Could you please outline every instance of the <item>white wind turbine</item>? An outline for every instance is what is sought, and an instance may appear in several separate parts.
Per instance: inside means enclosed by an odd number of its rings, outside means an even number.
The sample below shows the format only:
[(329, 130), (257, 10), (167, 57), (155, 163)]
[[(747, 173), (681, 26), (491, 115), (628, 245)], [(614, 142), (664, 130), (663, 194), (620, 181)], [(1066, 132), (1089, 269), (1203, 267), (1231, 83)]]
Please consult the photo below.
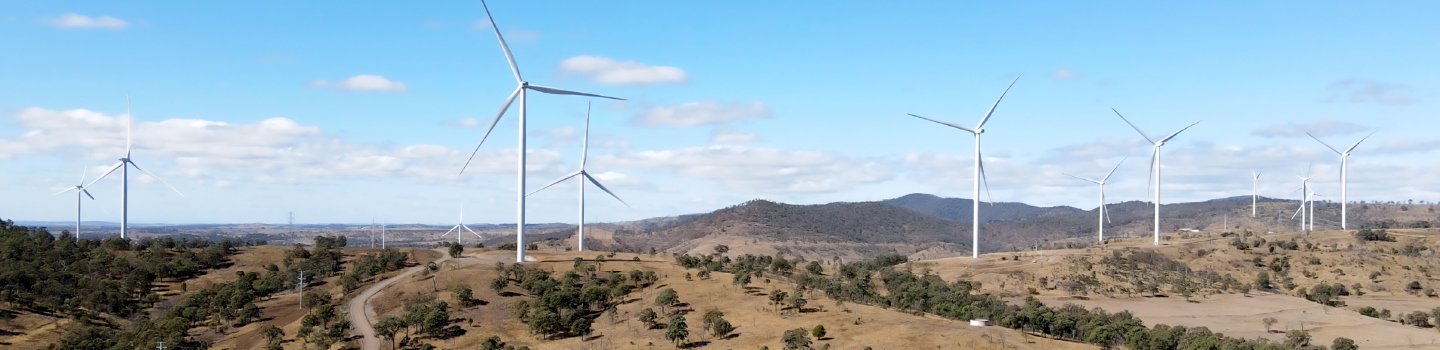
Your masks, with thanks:
[[(927, 118), (914, 114), (908, 114), (911, 116), (959, 129), (972, 133), (974, 137), (975, 149), (975, 157), (972, 214), (972, 258), (978, 258), (979, 242), (978, 234), (979, 226), (979, 190), (984, 174), (980, 148), (980, 136), (984, 131), (983, 126), (993, 113), (995, 109), (1008, 91), (1018, 79), (1018, 76), (1007, 87), (996, 101), (977, 124), (973, 130), (956, 124)], [(986, 186), (988, 194), (988, 180)]]
[(524, 262), (525, 252), (524, 236), (525, 218), (526, 130), (526, 100), (527, 90), (532, 90), (543, 93), (561, 95), (573, 95), (597, 97), (618, 100), (625, 100), (620, 98), (534, 85), (524, 80), (521, 76), (516, 61), (498, 29), (484, 1), (482, 0), (482, 5), (499, 42), (518, 85), (514, 91), (504, 102), (484, 135), (461, 170), (461, 175), (480, 147), (511, 104), (518, 96), (520, 101), (518, 117), (519, 121), (518, 132), (519, 136), (517, 178), (517, 222), (516, 226), (517, 244), (516, 262)]
[(1354, 144), (1343, 152), (1333, 147), (1322, 141), (1313, 135), (1307, 132), (1307, 134), (1333, 151), (1340, 155), (1341, 161), (1341, 193), (1342, 215), (1341, 219), (1342, 229), (1347, 229), (1347, 214), (1346, 207), (1348, 163), (1348, 157), (1353, 150), (1363, 141), (1375, 133), (1373, 132)]
[[(442, 233), (442, 237), (449, 234), (451, 232), (455, 232), (457, 236), (456, 244), (461, 244), (460, 238), (465, 230), (473, 234), (478, 238), (483, 239), (483, 237), (463, 224), (463, 205), (460, 215), (459, 223), (443, 234)], [(460, 231), (463, 229), (464, 231)]]
[(92, 187), (94, 183), (99, 181), (113, 172), (118, 169), (122, 169), (122, 213), (120, 238), (126, 238), (128, 227), (128, 171), (129, 167), (133, 167), (154, 178), (167, 186), (183, 197), (182, 193), (154, 174), (144, 169), (136, 164), (130, 159), (131, 155), (131, 126), (133, 119), (130, 109), (129, 97), (127, 95), (126, 100), (126, 146), (125, 157), (119, 158), (119, 162), (88, 185), (83, 186), (87, 188)]
[(1116, 170), (1120, 164), (1123, 164), (1124, 159), (1112, 169), (1112, 170), (1099, 180), (1090, 179), (1073, 175), (1066, 173), (1062, 173), (1062, 174), (1097, 184), (1100, 188), (1099, 195), (1099, 208), (1096, 210), (1099, 212), (1098, 225), (1098, 230), (1099, 236), (1098, 240), (1103, 242), (1103, 232), (1104, 224), (1109, 221), (1109, 216), (1106, 207), (1104, 187), (1105, 183), (1108, 179)]
[(1112, 108), (1113, 111), (1147, 140), (1153, 144), (1152, 152), (1151, 173), (1151, 181), (1154, 185), (1154, 245), (1159, 245), (1160, 235), (1160, 217), (1159, 213), (1161, 204), (1160, 199), (1161, 185), (1160, 187), (1161, 165), (1160, 151), (1165, 142), (1170, 140), (1182, 132), (1200, 122), (1198, 121), (1177, 131), (1162, 139), (1156, 140), (1151, 137), (1121, 115), (1116, 110)]
[(578, 243), (578, 251), (584, 251), (585, 195), (585, 183), (587, 180), (628, 207), (629, 205), (612, 192), (606, 188), (585, 171), (586, 158), (588, 147), (589, 113), (589, 104), (587, 103), (586, 123), (584, 135), (582, 138), (582, 155), (580, 163), (580, 169), (576, 172), (564, 176), (543, 187), (532, 192), (528, 195), (532, 195), (561, 182), (577, 176), (580, 176), (579, 191), (579, 218), (577, 231)]
[[(1301, 204), (1296, 213), (1291, 215), (1293, 220), (1298, 214), (1300, 218), (1300, 231), (1306, 231), (1306, 219), (1307, 217), (1304, 212), (1310, 201), (1308, 182), (1314, 175), (1306, 176), (1302, 176), (1298, 174), (1294, 174), (1302, 180), (1302, 185), (1299, 191), (1302, 195)], [(1307, 169), (1306, 173), (1308, 174), (1310, 170)]]
[(1258, 172), (1252, 171), (1252, 218), (1256, 217), (1257, 211), (1258, 185), (1258, 179), (1263, 172)]
[(96, 200), (88, 191), (84, 185), (85, 178), (88, 173), (88, 167), (82, 171), (82, 176), (78, 185), (55, 194), (57, 195), (72, 191), (77, 191), (77, 208), (76, 229), (74, 234), (77, 239), (80, 238), (81, 222), (81, 206), (83, 197), (89, 197), (93, 200)]

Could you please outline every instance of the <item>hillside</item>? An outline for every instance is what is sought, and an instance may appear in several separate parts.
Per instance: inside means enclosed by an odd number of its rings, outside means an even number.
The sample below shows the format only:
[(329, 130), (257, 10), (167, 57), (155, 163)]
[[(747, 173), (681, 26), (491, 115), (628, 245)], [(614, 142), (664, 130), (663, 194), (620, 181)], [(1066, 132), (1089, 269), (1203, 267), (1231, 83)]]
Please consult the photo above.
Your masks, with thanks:
[[(915, 193), (896, 198), (880, 201), (880, 203), (910, 210), (932, 216), (959, 222), (971, 222), (973, 201), (969, 199), (957, 198), (944, 198), (929, 194)], [(985, 223), (997, 220), (1017, 220), (1033, 218), (1045, 215), (1060, 215), (1081, 212), (1081, 210), (1067, 206), (1045, 207), (1038, 207), (1022, 203), (1008, 202), (982, 202), (981, 206), (980, 223)]]

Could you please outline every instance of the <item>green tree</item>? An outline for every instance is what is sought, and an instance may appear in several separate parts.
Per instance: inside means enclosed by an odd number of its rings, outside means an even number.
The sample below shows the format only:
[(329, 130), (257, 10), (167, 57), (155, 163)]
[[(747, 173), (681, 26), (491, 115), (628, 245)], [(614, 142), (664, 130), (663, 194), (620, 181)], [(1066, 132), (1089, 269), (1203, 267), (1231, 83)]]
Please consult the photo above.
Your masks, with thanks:
[(504, 274), (498, 276), (490, 282), (490, 287), (498, 294), (509, 284), (509, 280)]
[(1311, 339), (1311, 335), (1306, 331), (1296, 330), (1292, 330), (1286, 333), (1286, 344), (1293, 348), (1299, 348), (1307, 345)]
[(1274, 324), (1278, 322), (1279, 321), (1272, 317), (1268, 317), (1263, 319), (1262, 318), (1262, 322), (1265, 327), (1267, 333), (1271, 332), (1271, 330)]
[(808, 332), (802, 328), (797, 328), (786, 331), (783, 335), (782, 341), (785, 345), (784, 349), (789, 350), (810, 349), (811, 342)]
[(448, 249), (449, 256), (453, 258), (460, 258), (463, 253), (463, 249), (464, 249), (463, 245), (457, 244), (451, 244)]
[(823, 338), (826, 335), (826, 331), (823, 325), (817, 325), (812, 329), (811, 334), (817, 339)]
[(675, 343), (678, 347), (682, 347), (685, 343), (689, 335), (688, 328), (684, 320), (683, 315), (674, 315), (670, 320), (665, 335), (667, 339)]
[(645, 324), (649, 328), (654, 328), (655, 323), (654, 323), (657, 318), (657, 314), (650, 308), (646, 308), (641, 310), (639, 314), (639, 320)]
[(776, 306), (777, 311), (779, 310), (779, 306), (786, 300), (787, 293), (778, 289), (774, 289), (769, 295), (769, 299), (772, 304)]
[(466, 307), (474, 305), (473, 293), (469, 285), (464, 283), (455, 285), (453, 290), (453, 294), (457, 304)]
[(284, 331), (280, 328), (271, 324), (266, 324), (260, 328), (260, 333), (267, 339), (267, 343), (275, 343), (279, 340), (285, 336)]
[(1255, 288), (1261, 290), (1267, 290), (1272, 288), (1269, 273), (1261, 271), (1257, 276), (1255, 284)]
[(803, 312), (803, 307), (807, 304), (807, 300), (803, 297), (803, 293), (797, 289), (789, 299), (789, 305), (797, 312)]
[(812, 261), (805, 266), (806, 271), (812, 274), (818, 275), (822, 274), (823, 270), (821, 265), (818, 262)]
[(1352, 339), (1342, 337), (1338, 337), (1333, 340), (1331, 348), (1333, 350), (1356, 350), (1359, 348)]
[(667, 288), (662, 290), (655, 300), (655, 305), (662, 307), (662, 312), (668, 315), (668, 308), (678, 303), (679, 300), (677, 292), (672, 288)]

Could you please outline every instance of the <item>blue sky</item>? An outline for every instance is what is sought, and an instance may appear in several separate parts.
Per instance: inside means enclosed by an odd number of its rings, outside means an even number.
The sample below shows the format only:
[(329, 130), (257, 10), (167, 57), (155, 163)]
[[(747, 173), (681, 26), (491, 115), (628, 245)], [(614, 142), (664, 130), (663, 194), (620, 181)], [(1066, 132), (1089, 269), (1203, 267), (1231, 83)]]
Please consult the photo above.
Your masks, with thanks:
[[(1094, 186), (1060, 175), (1098, 176), (1128, 156), (1106, 190), (1111, 201), (1144, 199), (1150, 146), (1108, 109), (1115, 108), (1150, 134), (1167, 134), (1198, 120), (1205, 120), (1164, 147), (1164, 203), (1249, 194), (1251, 170), (1262, 171), (1261, 195), (1298, 198), (1296, 172), (1313, 163), (1318, 193), (1338, 200), (1338, 157), (1302, 133), (1308, 131), (1341, 148), (1378, 129), (1351, 157), (1350, 200), (1440, 200), (1437, 125), (1436, 2), (1208, 3), (1203, 4), (1014, 2), (996, 4), (836, 2), (494, 2), (489, 5), (527, 80), (537, 84), (624, 97), (626, 102), (595, 100), (588, 170), (635, 207), (626, 208), (592, 188), (587, 195), (592, 220), (614, 221), (708, 211), (754, 198), (800, 203), (878, 200), (916, 192), (969, 198), (973, 147), (967, 133), (905, 116), (909, 112), (972, 127), (1011, 79), (1021, 77), (986, 127), (982, 147), (994, 200), (1094, 208)], [(467, 222), (514, 222), (516, 114), (506, 114), (466, 175), (454, 175), (515, 83), (478, 2), (57, 2), (17, 1), (0, 3), (0, 183), (10, 195), (31, 199), (0, 204), (0, 217), (23, 220), (73, 220), (74, 197), (49, 195), (73, 184), (85, 168), (92, 179), (123, 154), (125, 95), (130, 94), (136, 122), (134, 160), (185, 193), (183, 198), (144, 175), (132, 174), (132, 222), (281, 222), (293, 210), (299, 222), (365, 222), (374, 217), (402, 223), (450, 223), (464, 204)], [(531, 94), (527, 132), (531, 190), (577, 168), (586, 98)], [(530, 222), (574, 222), (575, 188), (572, 182), (530, 197)], [(86, 220), (119, 221), (119, 177), (113, 174), (91, 188), (99, 201), (86, 201)]]

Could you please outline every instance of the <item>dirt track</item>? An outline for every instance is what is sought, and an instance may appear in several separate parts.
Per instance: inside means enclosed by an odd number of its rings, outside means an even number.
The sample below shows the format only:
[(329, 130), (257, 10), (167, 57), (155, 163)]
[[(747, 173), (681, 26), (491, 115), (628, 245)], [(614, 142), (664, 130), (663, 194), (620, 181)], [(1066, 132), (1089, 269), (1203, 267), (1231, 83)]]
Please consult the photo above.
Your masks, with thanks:
[[(377, 336), (373, 327), (372, 315), (373, 311), (369, 305), (369, 300), (382, 290), (396, 281), (423, 270), (426, 266), (422, 265), (411, 268), (400, 274), (382, 281), (368, 288), (348, 303), (348, 312), (356, 330), (363, 336), (362, 345), (362, 350), (380, 350), (383, 343)], [(449, 259), (449, 255), (442, 252), (442, 257), (433, 262), (439, 264)]]

